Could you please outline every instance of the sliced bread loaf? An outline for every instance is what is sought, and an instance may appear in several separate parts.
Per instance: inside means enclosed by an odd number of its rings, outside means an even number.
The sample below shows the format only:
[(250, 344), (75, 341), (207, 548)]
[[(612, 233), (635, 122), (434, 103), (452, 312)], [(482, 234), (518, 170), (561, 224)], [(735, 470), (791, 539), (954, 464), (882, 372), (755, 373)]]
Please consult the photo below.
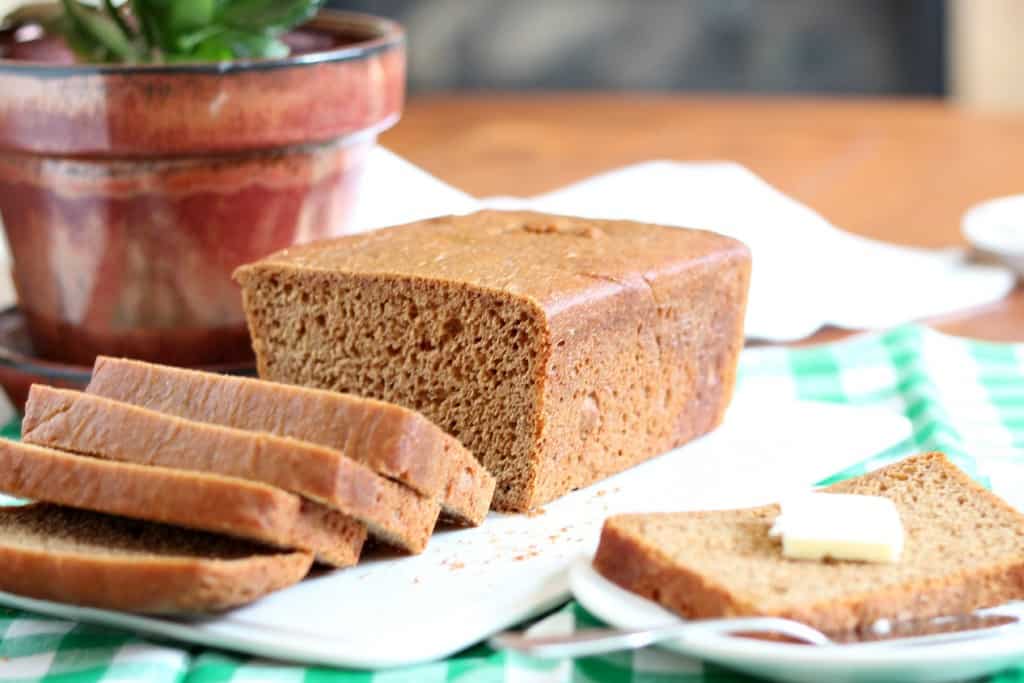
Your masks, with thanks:
[(879, 619), (901, 619), (962, 613), (1024, 597), (1024, 515), (970, 479), (938, 452), (912, 457), (869, 474), (827, 488), (831, 492), (878, 495), (892, 499), (899, 510), (906, 536), (902, 558), (895, 564), (872, 564), (844, 561), (807, 561), (784, 558), (779, 541), (767, 533), (779, 510), (778, 505), (723, 511), (611, 516), (605, 524), (593, 565), (601, 574), (625, 588), (657, 602), (689, 618), (759, 615), (792, 618), (829, 633), (866, 628)]
[(100, 608), (145, 613), (170, 614), (220, 611), (242, 605), (302, 580), (314, 559), (309, 553), (277, 550), (227, 537), (46, 504), (32, 504), (18, 507), (0, 507), (0, 590), (32, 598)]
[(342, 393), (170, 367), (131, 360), (98, 357), (87, 392), (183, 418), (299, 439), (337, 450), (381, 474), (401, 482), (423, 494), (441, 499), (445, 516), (465, 524), (479, 525), (489, 509), (496, 481), (459, 442), (419, 413), (396, 405)]
[(211, 474), (116, 462), (71, 454), (39, 446), (0, 439), (0, 492), (23, 498), (115, 515), (224, 534), (288, 549), (297, 549), (314, 553), (319, 561), (339, 567), (351, 566), (357, 562), (366, 536), (366, 527), (350, 517), (276, 488), (263, 484)]
[(500, 509), (526, 510), (639, 463), (716, 428), (731, 398), (739, 353), (750, 272), (750, 251), (737, 241), (709, 232), (621, 221), (595, 220), (521, 212), (484, 211), (464, 216), (446, 216), (369, 233), (292, 247), (236, 270), (261, 378), (367, 396), (417, 409), (465, 444), (498, 480), (494, 505)]
[(344, 456), (341, 452), (296, 440), (183, 419), (98, 396), (34, 384), (30, 391), (22, 424), (22, 441), (109, 459), (170, 468), (208, 472), (262, 482), (322, 503), (364, 523), (372, 536), (413, 553), (421, 552), (426, 546), (439, 514), (439, 503), (383, 476)]

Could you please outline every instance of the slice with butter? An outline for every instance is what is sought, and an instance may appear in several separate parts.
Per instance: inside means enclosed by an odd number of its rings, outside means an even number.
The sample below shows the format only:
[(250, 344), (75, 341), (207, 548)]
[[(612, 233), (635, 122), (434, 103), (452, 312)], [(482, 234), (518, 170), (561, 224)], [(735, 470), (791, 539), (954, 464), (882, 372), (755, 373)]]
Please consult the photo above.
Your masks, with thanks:
[(769, 532), (772, 537), (781, 537), (783, 556), (794, 559), (821, 560), (827, 557), (839, 560), (891, 563), (899, 560), (903, 548), (904, 532), (898, 510), (892, 500), (879, 496), (809, 492), (785, 499), (780, 503), (781, 511)]

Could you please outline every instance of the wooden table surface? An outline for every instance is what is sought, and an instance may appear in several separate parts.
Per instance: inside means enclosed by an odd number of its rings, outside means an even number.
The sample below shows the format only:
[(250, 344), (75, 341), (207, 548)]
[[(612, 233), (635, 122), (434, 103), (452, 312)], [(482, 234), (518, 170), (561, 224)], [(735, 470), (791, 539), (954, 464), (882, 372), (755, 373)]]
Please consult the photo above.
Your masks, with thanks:
[[(988, 198), (1024, 192), (1024, 115), (998, 115), (964, 111), (933, 100), (692, 97), (672, 95), (491, 94), (411, 97), (401, 122), (382, 137), (383, 144), (450, 183), (474, 195), (529, 195), (551, 190), (596, 173), (635, 162), (661, 158), (681, 160), (734, 160), (747, 166), (783, 191), (817, 210), (837, 226), (870, 237), (897, 243), (931, 247), (962, 245), (960, 218), (969, 205)], [(991, 340), (1024, 341), (1024, 290), (1020, 286), (1002, 302), (931, 322), (947, 332)], [(814, 335), (810, 343), (836, 339), (845, 333), (831, 328)]]

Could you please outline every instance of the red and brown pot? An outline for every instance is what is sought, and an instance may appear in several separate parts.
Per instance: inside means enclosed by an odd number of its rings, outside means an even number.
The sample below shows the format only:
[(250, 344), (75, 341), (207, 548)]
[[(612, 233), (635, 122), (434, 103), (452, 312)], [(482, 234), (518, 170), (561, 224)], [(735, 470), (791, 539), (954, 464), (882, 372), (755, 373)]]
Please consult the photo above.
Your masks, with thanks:
[[(286, 59), (208, 64), (160, 65), (68, 65), (54, 50), (8, 42), (0, 68), (0, 213), (12, 253), (15, 286), (38, 357), (87, 365), (100, 353), (186, 365), (235, 362), (252, 356), (237, 287), (229, 277), (235, 267), (292, 244), (343, 233), (364, 161), (379, 132), (394, 124), (402, 111), (405, 77), (404, 35), (396, 23), (368, 16), (325, 11), (288, 40), (300, 48)], [(38, 54), (55, 55), (42, 62), (24, 58)]]

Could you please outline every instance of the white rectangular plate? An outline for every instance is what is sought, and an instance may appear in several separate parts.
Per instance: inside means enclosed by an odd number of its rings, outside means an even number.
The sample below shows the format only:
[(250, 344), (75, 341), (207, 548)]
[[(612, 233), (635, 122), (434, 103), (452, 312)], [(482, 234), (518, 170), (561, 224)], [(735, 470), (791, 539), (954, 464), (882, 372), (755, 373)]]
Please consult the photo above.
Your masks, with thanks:
[[(973, 680), (1018, 664), (1024, 654), (1024, 628), (1020, 623), (977, 632), (972, 639), (950, 642), (943, 639), (951, 634), (935, 637), (937, 642), (929, 643), (922, 638), (913, 643), (896, 640), (836, 647), (796, 645), (705, 633), (663, 643), (662, 647), (688, 657), (713, 662), (725, 667), (772, 680), (799, 683), (818, 683), (822, 681), (843, 681), (849, 683), (890, 683), (895, 680), (935, 683)], [(570, 582), (575, 598), (592, 614), (614, 627), (625, 629), (643, 629), (684, 623), (681, 618), (657, 604), (623, 589), (601, 576), (592, 567), (592, 556), (583, 556), (570, 569)], [(983, 612), (1024, 618), (1024, 602), (1012, 602)], [(661, 672), (692, 670), (692, 664), (673, 657), (661, 667)]]
[(481, 528), (440, 531), (420, 557), (373, 556), (352, 569), (321, 574), (251, 605), (210, 619), (153, 618), (32, 600), (0, 593), (1, 604), (59, 617), (126, 628), (183, 641), (298, 662), (361, 668), (401, 666), (444, 657), (569, 599), (568, 570), (574, 559), (595, 550), (603, 520), (612, 513), (748, 506), (773, 501), (788, 490), (804, 488), (909, 436), (911, 427), (904, 418), (878, 410), (790, 400), (751, 389), (739, 391), (723, 426), (715, 433), (595, 485), (561, 498), (534, 516), (492, 514)]

